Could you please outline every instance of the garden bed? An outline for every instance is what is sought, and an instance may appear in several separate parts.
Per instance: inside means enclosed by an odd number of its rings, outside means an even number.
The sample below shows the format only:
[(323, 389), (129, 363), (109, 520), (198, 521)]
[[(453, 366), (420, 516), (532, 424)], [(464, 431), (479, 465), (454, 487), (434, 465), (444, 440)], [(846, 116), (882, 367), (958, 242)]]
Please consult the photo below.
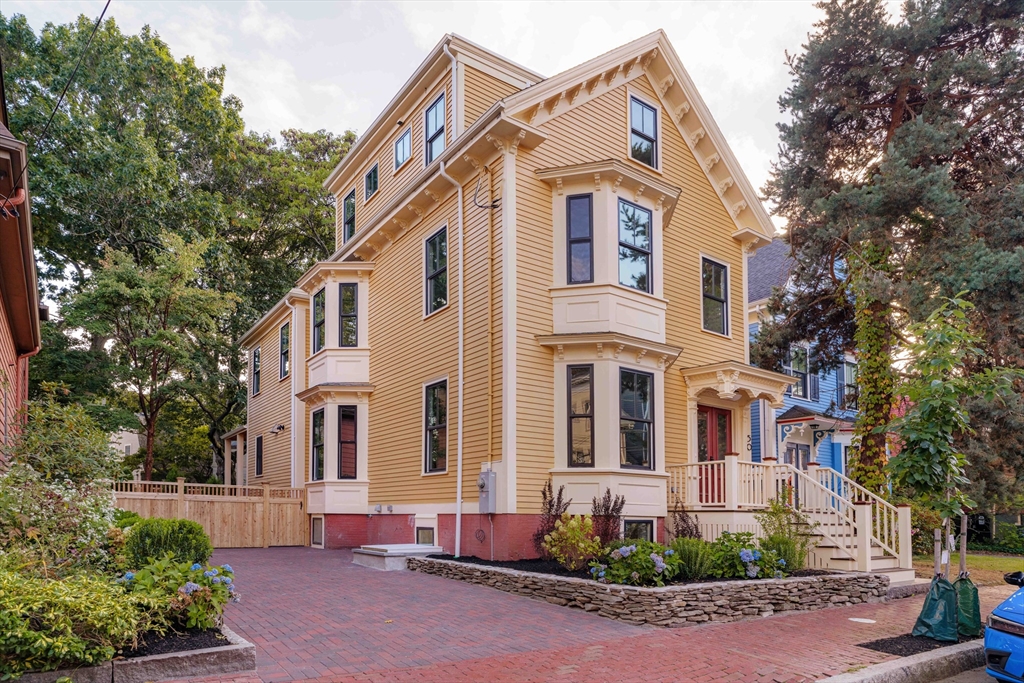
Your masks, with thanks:
[(213, 630), (201, 631), (185, 637), (171, 636), (148, 641), (143, 649), (137, 649), (99, 666), (24, 674), (18, 679), (20, 683), (53, 683), (66, 676), (79, 683), (140, 683), (173, 679), (179, 679), (256, 670), (255, 646), (223, 626), (220, 631)]
[(970, 638), (963, 638), (958, 642), (949, 642), (936, 640), (925, 636), (915, 636), (908, 634), (901, 635), (858, 644), (859, 647), (901, 657), (911, 656), (926, 652), (956, 645), (960, 643), (982, 639), (983, 635)]
[(218, 629), (189, 629), (181, 633), (171, 633), (165, 634), (147, 633), (140, 636), (138, 645), (135, 649), (119, 652), (119, 656), (128, 659), (154, 655), (188, 651), (218, 647), (230, 644), (226, 636)]
[(816, 610), (831, 607), (886, 601), (889, 579), (884, 574), (840, 573), (779, 579), (733, 580), (670, 585), (664, 587), (646, 588), (600, 583), (589, 579), (535, 572), (447, 559), (409, 557), (407, 569), (487, 586), (564, 606), (579, 608), (609, 618), (636, 624), (680, 627), (709, 622), (729, 622), (768, 616), (782, 612)]

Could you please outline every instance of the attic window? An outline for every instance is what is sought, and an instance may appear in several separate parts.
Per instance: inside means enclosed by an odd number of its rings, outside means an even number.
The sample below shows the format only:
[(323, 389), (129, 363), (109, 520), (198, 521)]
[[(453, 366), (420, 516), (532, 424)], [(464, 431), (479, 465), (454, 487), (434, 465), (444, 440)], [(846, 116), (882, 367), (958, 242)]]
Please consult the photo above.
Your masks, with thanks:
[(630, 126), (631, 130), (630, 147), (630, 154), (632, 158), (653, 168), (657, 168), (657, 113), (655, 109), (635, 97), (630, 97)]

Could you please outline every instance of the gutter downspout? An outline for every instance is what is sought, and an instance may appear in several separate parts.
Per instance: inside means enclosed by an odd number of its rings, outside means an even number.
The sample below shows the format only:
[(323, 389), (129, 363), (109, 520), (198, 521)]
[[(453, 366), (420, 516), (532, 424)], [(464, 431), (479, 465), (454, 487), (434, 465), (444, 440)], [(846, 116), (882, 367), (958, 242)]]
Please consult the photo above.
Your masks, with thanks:
[(444, 161), (440, 163), (439, 175), (457, 188), (458, 215), (458, 363), (457, 472), (455, 543), (454, 557), (459, 557), (461, 549), (463, 469), (464, 359), (464, 236), (463, 225), (464, 221), (463, 190), (462, 185), (446, 173)]
[[(458, 64), (456, 58), (449, 49), (450, 40), (442, 46), (443, 53), (451, 60), (452, 117), (453, 125), (453, 140), (459, 136), (462, 132), (460, 124), (459, 111), (458, 72)], [(442, 166), (442, 174), (444, 173)]]
[[(297, 377), (294, 348), (295, 330), (295, 309), (293, 304), (285, 298), (285, 304), (289, 311), (289, 364), (291, 394), (289, 398), (290, 406), (290, 434), (289, 463), (291, 487), (297, 487), (298, 482), (304, 486), (304, 482), (300, 482), (296, 479), (295, 452), (295, 436), (297, 432), (296, 407), (296, 381)], [(247, 432), (246, 436), (248, 441), (249, 436)]]

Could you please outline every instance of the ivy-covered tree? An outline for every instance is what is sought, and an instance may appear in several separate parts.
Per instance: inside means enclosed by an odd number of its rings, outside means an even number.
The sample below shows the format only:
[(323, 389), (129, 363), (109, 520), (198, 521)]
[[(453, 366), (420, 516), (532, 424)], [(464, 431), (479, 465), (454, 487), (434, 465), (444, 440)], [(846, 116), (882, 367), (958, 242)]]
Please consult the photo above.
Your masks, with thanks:
[(810, 338), (818, 343), (818, 363), (833, 367), (847, 350), (857, 349), (860, 414), (850, 475), (873, 490), (884, 492), (885, 432), (894, 402), (893, 350), (907, 324), (925, 319), (946, 298), (962, 290), (975, 307), (969, 319), (985, 340), (985, 350), (976, 363), (1024, 367), (1024, 219), (1021, 212), (1024, 189), (1024, 0), (907, 0), (899, 17), (890, 17), (882, 0), (832, 0), (817, 4), (824, 14), (799, 55), (788, 56), (793, 82), (779, 102), (787, 121), (780, 125), (780, 159), (765, 190), (789, 224), (786, 236), (796, 262), (791, 293), (777, 293), (770, 307), (780, 318), (762, 327), (754, 357), (768, 367), (776, 366), (790, 342)]

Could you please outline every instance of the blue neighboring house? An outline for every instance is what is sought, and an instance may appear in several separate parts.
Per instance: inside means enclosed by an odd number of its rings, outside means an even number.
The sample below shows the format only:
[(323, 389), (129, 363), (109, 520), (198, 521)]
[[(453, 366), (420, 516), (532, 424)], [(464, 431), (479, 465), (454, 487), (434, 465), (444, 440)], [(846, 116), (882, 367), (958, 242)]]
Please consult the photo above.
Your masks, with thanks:
[[(844, 364), (837, 369), (812, 374), (808, 371), (815, 349), (814, 339), (791, 346), (784, 365), (784, 372), (798, 379), (787, 394), (782, 408), (773, 408), (764, 400), (751, 404), (751, 452), (753, 461), (758, 462), (768, 456), (804, 469), (811, 461), (846, 475), (846, 465), (856, 412), (857, 387), (856, 380), (857, 367), (853, 355), (848, 355)], [(794, 262), (789, 254), (789, 246), (777, 238), (772, 244), (757, 251), (748, 263), (748, 322), (752, 339), (767, 314), (767, 303), (775, 288), (788, 287)]]

